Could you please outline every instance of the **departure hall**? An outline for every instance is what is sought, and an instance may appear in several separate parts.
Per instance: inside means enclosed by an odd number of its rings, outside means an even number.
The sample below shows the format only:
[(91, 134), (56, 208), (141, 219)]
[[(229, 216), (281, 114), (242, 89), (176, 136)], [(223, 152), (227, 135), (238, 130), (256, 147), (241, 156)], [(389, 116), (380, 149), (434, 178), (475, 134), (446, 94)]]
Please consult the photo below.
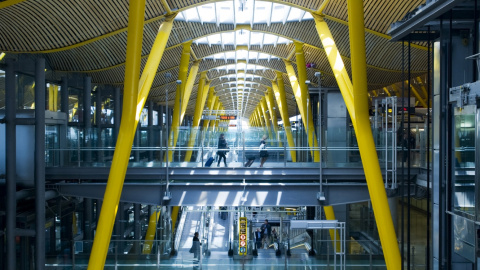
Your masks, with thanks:
[(23, 0), (0, 0), (0, 269), (12, 270), (115, 269), (348, 269), (357, 270), (480, 269), (480, 177), (480, 88), (479, 15), (478, 0)]

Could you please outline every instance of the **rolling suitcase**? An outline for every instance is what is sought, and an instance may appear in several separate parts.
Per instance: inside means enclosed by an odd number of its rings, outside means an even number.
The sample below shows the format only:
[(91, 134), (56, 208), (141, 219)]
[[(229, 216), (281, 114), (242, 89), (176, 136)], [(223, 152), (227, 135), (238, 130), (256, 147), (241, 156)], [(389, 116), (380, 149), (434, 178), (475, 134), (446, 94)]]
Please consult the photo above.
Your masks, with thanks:
[(246, 167), (250, 167), (253, 163), (255, 159), (255, 157), (248, 157), (247, 159), (249, 160), (243, 165)]
[(211, 157), (206, 161), (205, 166), (206, 167), (210, 167), (212, 164), (214, 160), (214, 159), (215, 158)]

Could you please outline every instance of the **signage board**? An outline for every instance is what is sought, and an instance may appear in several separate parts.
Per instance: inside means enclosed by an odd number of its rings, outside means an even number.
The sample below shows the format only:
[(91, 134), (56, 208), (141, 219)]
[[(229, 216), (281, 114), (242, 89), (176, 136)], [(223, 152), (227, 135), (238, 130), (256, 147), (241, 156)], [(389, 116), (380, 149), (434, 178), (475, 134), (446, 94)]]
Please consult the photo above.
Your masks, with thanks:
[(236, 120), (236, 116), (230, 115), (221, 115), (220, 118), (220, 120)]
[(239, 255), (247, 256), (247, 246), (248, 242), (247, 233), (247, 218), (245, 217), (240, 217), (239, 220)]

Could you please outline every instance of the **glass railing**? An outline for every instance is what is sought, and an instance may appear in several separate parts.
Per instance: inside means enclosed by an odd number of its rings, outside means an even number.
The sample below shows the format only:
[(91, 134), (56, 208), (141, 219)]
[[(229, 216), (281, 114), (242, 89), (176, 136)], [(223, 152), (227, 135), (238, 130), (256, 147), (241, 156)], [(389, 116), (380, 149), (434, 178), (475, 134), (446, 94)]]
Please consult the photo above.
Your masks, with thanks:
[[(254, 255), (254, 241), (248, 240), (247, 256), (238, 256), (238, 241), (232, 242), (233, 256), (228, 255), (228, 244), (221, 245), (222, 249), (212, 249), (210, 253), (204, 250), (204, 243), (200, 248), (200, 255), (197, 259), (189, 251), (190, 247), (180, 247), (175, 256), (171, 253), (171, 241), (152, 241), (152, 248), (149, 254), (143, 254), (144, 241), (125, 240), (119, 241), (112, 240), (109, 246), (104, 269), (131, 269), (135, 268), (148, 269), (175, 269), (197, 267), (205, 269), (243, 269), (247, 268), (252, 269), (262, 268), (277, 269), (305, 268), (326, 269), (335, 269), (340, 266), (340, 255), (334, 250), (331, 240), (319, 241), (314, 241), (316, 256), (308, 256), (308, 252), (311, 246), (307, 244), (302, 244), (292, 247), (288, 256), (286, 242), (278, 243), (279, 255), (272, 246), (268, 249), (258, 249)], [(46, 255), (45, 269), (51, 270), (70, 269), (87, 269), (90, 254), (93, 241), (79, 240), (81, 241), (70, 241), (68, 245), (64, 245), (55, 252)], [(345, 268), (358, 270), (369, 269), (386, 269), (382, 253), (369, 241), (346, 240)], [(419, 267), (422, 263), (415, 257), (415, 266)], [(418, 258), (422, 255), (415, 253)]]
[[(260, 142), (266, 133), (263, 129), (249, 129), (242, 132), (222, 132), (205, 131), (182, 127), (177, 130), (177, 141), (174, 147), (172, 136), (173, 132), (157, 127), (143, 127), (136, 132), (130, 157), (129, 167), (204, 167), (210, 158), (214, 158), (213, 167), (225, 167), (225, 162), (218, 163), (219, 158), (218, 151), (225, 151), (227, 168), (238, 168), (248, 166), (248, 161), (253, 160), (252, 167), (259, 167), (262, 159), (259, 150)], [(321, 135), (316, 137), (316, 144), (306, 136), (305, 132), (292, 130), (290, 140), (295, 146), (290, 145), (284, 129), (276, 134), (271, 133), (266, 140), (266, 148), (268, 155), (263, 167), (271, 168), (292, 167), (312, 167), (319, 168), (319, 158), (323, 168), (362, 167), (360, 152), (356, 142), (355, 133), (350, 129), (342, 140), (337, 141), (329, 136), (327, 131), (323, 131)], [(115, 144), (112, 128), (106, 128), (99, 130), (93, 128), (88, 131), (75, 127), (67, 127), (67, 140), (59, 140), (60, 129), (52, 128), (47, 129), (46, 160), (47, 167), (110, 167), (115, 149)], [(392, 158), (392, 147), (382, 139), (377, 144), (377, 151), (381, 167), (392, 167), (392, 162), (396, 162), (398, 168), (407, 162), (407, 151), (401, 146), (397, 146), (395, 150), (396, 159)], [(410, 154), (410, 167), (421, 167), (426, 152), (419, 149), (411, 149)], [(224, 133), (229, 149), (223, 150), (217, 148), (219, 135)]]

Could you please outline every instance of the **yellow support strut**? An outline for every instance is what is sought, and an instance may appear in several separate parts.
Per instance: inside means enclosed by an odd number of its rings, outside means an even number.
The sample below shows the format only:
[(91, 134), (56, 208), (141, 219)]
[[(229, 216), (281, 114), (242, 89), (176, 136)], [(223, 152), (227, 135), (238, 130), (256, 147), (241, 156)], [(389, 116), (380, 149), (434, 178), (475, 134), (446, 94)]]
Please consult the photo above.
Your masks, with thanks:
[(278, 145), (279, 147), (283, 147), (281, 140), (278, 140), (278, 121), (277, 117), (276, 110), (274, 110), (275, 106), (273, 95), (273, 91), (271, 87), (267, 87), (267, 91), (265, 94), (265, 98), (268, 109), (270, 113), (269, 113), (272, 120), (273, 131), (275, 135), (274, 139), (278, 141)]
[(156, 210), (150, 216), (147, 230), (145, 238), (144, 246), (143, 247), (142, 254), (150, 254), (152, 249), (153, 242), (156, 232), (156, 225), (158, 221), (161, 212), (160, 210)]
[(115, 151), (105, 192), (102, 207), (91, 253), (88, 266), (88, 270), (103, 269), (104, 267), (119, 201), (133, 142), (133, 131), (135, 128), (135, 106), (137, 105), (138, 85), (138, 80), (140, 73), (141, 54), (142, 48), (145, 7), (145, 0), (140, 0), (136, 1), (131, 1), (129, 7), (129, 18), (127, 40), (126, 63), (124, 90), (123, 111), (119, 135), (117, 141), (117, 147)]
[[(184, 91), (184, 94), (182, 100), (181, 116), (180, 121), (181, 122), (183, 121), (185, 112), (188, 105), (191, 94), (193, 89), (194, 83), (195, 82), (199, 67), (199, 65), (201, 61), (195, 61), (190, 70), (186, 84)], [(200, 89), (202, 88), (197, 88)]]
[(352, 74), (354, 89), (353, 95), (354, 99), (354, 107), (356, 118), (356, 123), (355, 128), (362, 161), (379, 234), (386, 263), (387, 269), (400, 269), (402, 263), (394, 227), (384, 185), (381, 171), (373, 138), (369, 116), (368, 100), (367, 91), (368, 93), (365, 39), (363, 1), (353, 0), (347, 0), (348, 6), (349, 28), (352, 70)]
[[(190, 58), (192, 41), (187, 41), (189, 42), (183, 43), (183, 48), (181, 57), (180, 61), (179, 74), (178, 79), (182, 82), (177, 85), (174, 107), (172, 118), (172, 123), (168, 141), (170, 149), (175, 147), (178, 139), (179, 127), (181, 123), (181, 110), (182, 106), (179, 104), (184, 102), (183, 100), (184, 92), (187, 82), (188, 69)], [(168, 152), (168, 161), (172, 161), (174, 151), (170, 150)]]
[[(200, 74), (200, 80), (198, 86), (196, 101), (194, 116), (191, 131), (189, 138), (187, 149), (188, 149), (185, 156), (185, 162), (190, 162), (192, 152), (191, 148), (194, 147), (199, 125), (208, 93), (209, 89), (209, 84), (205, 85), (206, 79), (206, 70)], [(212, 91), (213, 94), (213, 88)]]
[(271, 141), (271, 145), (273, 146), (273, 142), (276, 138), (275, 137), (272, 133), (272, 130), (270, 126), (271, 123), (270, 118), (267, 113), (267, 106), (266, 101), (264, 96), (260, 102), (261, 110), (264, 117), (265, 122), (267, 130), (267, 133)]
[[(277, 77), (278, 85), (274, 82), (272, 82), (272, 87), (275, 94), (275, 97), (277, 101), (277, 104), (281, 113), (282, 120), (288, 144), (290, 148), (294, 148), (295, 146), (291, 129), (291, 124), (289, 118), (288, 109), (286, 101), (284, 85), (282, 74), (281, 72), (277, 72)], [(296, 150), (289, 150), (292, 158), (292, 162), (296, 162)]]
[[(309, 93), (308, 88), (305, 82), (307, 79), (306, 64), (303, 49), (303, 43), (298, 42), (294, 41), (295, 46), (296, 56), (298, 76), (299, 83), (301, 94), (300, 92), (300, 97), (302, 101), (301, 104), (303, 107), (303, 111), (305, 115), (305, 120), (302, 115), (302, 119), (305, 124), (308, 140), (309, 146), (313, 148), (318, 148), (318, 143), (316, 138), (315, 129), (311, 108), (311, 102), (309, 99)], [(314, 162), (319, 162), (320, 158), (319, 151), (311, 150), (312, 156), (314, 158)]]

